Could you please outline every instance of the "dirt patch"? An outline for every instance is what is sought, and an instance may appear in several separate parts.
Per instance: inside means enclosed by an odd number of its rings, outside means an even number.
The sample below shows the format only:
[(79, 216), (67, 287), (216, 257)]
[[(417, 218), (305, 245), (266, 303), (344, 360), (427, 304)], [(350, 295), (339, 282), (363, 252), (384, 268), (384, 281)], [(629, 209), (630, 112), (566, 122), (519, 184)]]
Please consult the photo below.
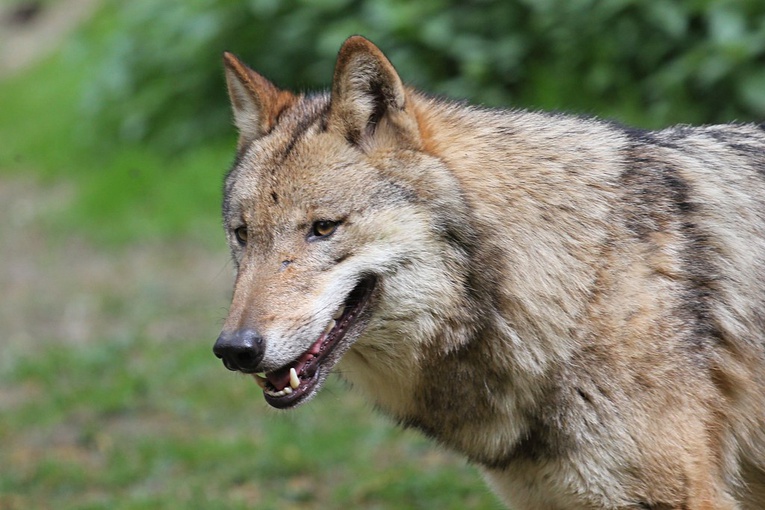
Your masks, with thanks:
[(34, 0), (18, 0), (0, 5), (0, 78), (22, 69), (55, 49), (64, 36), (76, 27), (92, 13), (100, 3), (99, 0), (58, 0), (54, 2), (42, 2)]
[(226, 313), (231, 286), (232, 272), (225, 250), (213, 251), (188, 241), (160, 242), (132, 245), (120, 249), (99, 247), (81, 238), (64, 237), (51, 229), (47, 220), (65, 208), (75, 195), (66, 185), (43, 185), (30, 179), (0, 178), (0, 252), (0, 290), (0, 333), (6, 353), (19, 350), (30, 352), (46, 343), (85, 344), (106, 339), (117, 339), (139, 335), (159, 341), (209, 338), (211, 345)]

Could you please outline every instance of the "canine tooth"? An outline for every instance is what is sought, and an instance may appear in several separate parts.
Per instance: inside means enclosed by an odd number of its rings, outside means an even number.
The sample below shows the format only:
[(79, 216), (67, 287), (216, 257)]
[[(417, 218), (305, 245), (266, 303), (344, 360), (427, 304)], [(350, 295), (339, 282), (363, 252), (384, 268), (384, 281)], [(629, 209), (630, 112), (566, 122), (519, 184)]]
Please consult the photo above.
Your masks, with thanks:
[(257, 374), (253, 374), (256, 382), (261, 389), (265, 389), (266, 385), (267, 379)]
[(295, 369), (296, 368), (290, 368), (290, 386), (293, 390), (298, 388), (300, 384), (300, 381), (297, 373)]
[(332, 317), (332, 318), (336, 320), (340, 318), (342, 315), (344, 311), (345, 305), (341, 305), (335, 312)]
[(328, 334), (335, 326), (336, 325), (336, 321), (335, 320), (331, 320), (327, 325), (324, 331), (324, 334)]
[(286, 386), (281, 392), (283, 394), (288, 395), (292, 393), (293, 391), (293, 390), (290, 386)]

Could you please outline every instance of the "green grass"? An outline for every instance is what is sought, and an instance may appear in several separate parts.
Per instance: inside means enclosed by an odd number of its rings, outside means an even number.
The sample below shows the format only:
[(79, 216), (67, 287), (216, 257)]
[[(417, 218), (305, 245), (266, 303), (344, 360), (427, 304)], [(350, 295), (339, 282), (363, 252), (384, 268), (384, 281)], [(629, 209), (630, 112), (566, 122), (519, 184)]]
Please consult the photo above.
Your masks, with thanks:
[(310, 404), (290, 413), (269, 412), (252, 380), (226, 371), (211, 357), (208, 342), (174, 342), (163, 344), (138, 338), (86, 347), (64, 347), (54, 344), (16, 361), (0, 373), (0, 387), (6, 395), (0, 419), (0, 508), (207, 508), (415, 508), (432, 509), (497, 508), (495, 500), (480, 483), (474, 469), (439, 451), (417, 435), (397, 430), (362, 403), (357, 396), (334, 381)]

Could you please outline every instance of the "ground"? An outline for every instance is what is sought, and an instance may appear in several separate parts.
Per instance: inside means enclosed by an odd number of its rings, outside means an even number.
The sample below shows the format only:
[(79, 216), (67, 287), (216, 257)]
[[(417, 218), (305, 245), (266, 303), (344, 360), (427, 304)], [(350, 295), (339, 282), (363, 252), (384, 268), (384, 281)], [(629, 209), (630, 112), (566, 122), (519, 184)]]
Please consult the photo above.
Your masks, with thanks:
[(0, 261), (0, 286), (3, 290), (3, 305), (0, 309), (0, 338), (4, 339), (5, 348), (33, 352), (41, 342), (55, 341), (71, 345), (86, 345), (105, 339), (140, 334), (159, 340), (208, 337), (212, 343), (225, 314), (232, 278), (232, 273), (222, 241), (220, 250), (214, 251), (188, 241), (152, 242), (100, 250), (85, 239), (71, 236), (71, 232), (52, 232), (49, 221), (75, 194), (63, 184), (45, 185), (30, 179), (5, 177), (0, 182), (0, 217), (8, 219), (0, 224)]
[(45, 3), (35, 0), (11, 1), (0, 5), (0, 77), (21, 70), (53, 50), (65, 35), (74, 28), (93, 11), (94, 7), (98, 4), (98, 0), (60, 0)]

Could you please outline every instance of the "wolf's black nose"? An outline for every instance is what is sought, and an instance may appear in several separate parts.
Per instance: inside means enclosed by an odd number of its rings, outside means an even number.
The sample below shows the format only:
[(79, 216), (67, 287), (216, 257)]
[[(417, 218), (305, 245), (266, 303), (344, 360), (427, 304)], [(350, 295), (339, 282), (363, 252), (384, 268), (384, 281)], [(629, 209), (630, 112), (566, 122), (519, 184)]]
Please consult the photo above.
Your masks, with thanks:
[(223, 331), (218, 338), (213, 349), (214, 354), (223, 361), (224, 365), (230, 370), (235, 371), (240, 371), (246, 373), (255, 373), (265, 353), (265, 344), (263, 339), (253, 329), (241, 329), (231, 332)]

